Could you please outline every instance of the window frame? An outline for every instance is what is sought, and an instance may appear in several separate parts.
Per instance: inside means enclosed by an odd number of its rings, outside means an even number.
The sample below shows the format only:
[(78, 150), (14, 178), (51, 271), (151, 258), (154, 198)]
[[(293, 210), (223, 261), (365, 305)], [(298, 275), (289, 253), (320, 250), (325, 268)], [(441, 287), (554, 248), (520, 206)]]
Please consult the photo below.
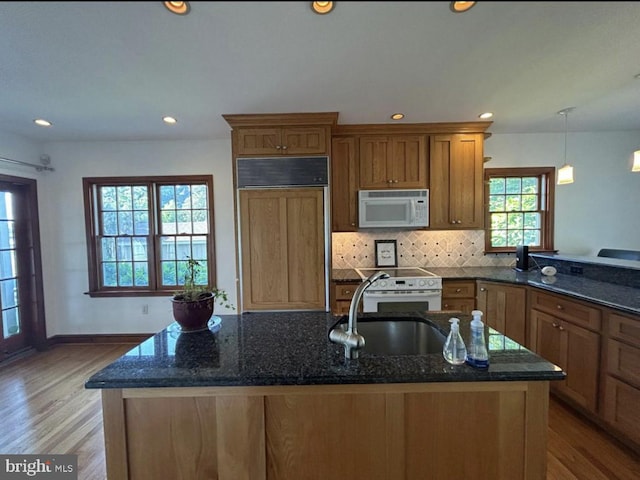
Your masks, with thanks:
[(485, 253), (512, 253), (516, 251), (516, 247), (495, 247), (491, 245), (491, 217), (489, 196), (490, 182), (491, 177), (519, 178), (528, 177), (539, 177), (541, 189), (541, 206), (540, 210), (541, 214), (541, 245), (537, 247), (530, 246), (528, 251), (539, 252), (545, 252), (554, 251), (554, 220), (555, 198), (555, 183), (556, 167), (502, 167), (500, 168), (484, 168), (484, 177), (485, 243)]
[[(178, 176), (83, 177), (83, 189), (88, 270), (89, 290), (85, 293), (92, 297), (129, 297), (152, 296), (168, 296), (179, 290), (180, 286), (161, 286), (159, 276), (161, 259), (159, 242), (162, 236), (159, 223), (160, 207), (158, 203), (158, 188), (163, 185), (183, 185), (204, 184), (207, 189), (208, 234), (188, 234), (207, 237), (207, 263), (208, 285), (216, 286), (215, 237), (213, 175), (187, 175)], [(102, 286), (100, 271), (101, 253), (99, 226), (101, 221), (98, 210), (99, 202), (97, 192), (99, 187), (108, 186), (141, 186), (148, 186), (149, 211), (149, 232), (147, 236), (149, 285), (145, 287), (135, 286)]]

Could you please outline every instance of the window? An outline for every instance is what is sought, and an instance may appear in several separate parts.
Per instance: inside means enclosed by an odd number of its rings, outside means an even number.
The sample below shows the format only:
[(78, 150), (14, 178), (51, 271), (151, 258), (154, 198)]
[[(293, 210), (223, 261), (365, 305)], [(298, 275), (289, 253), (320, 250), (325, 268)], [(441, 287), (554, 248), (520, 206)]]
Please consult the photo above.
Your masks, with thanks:
[(513, 252), (518, 245), (528, 245), (530, 250), (544, 251), (553, 250), (553, 208), (555, 167), (541, 167), (539, 168), (505, 168), (485, 169), (485, 203), (486, 207), (485, 218), (485, 252)]
[(83, 178), (89, 268), (89, 294), (93, 296), (168, 295), (179, 289), (184, 282), (187, 261), (190, 257), (199, 261), (203, 267), (197, 283), (204, 285), (215, 285), (215, 263), (213, 227), (213, 176), (186, 176), (182, 177), (143, 177)]

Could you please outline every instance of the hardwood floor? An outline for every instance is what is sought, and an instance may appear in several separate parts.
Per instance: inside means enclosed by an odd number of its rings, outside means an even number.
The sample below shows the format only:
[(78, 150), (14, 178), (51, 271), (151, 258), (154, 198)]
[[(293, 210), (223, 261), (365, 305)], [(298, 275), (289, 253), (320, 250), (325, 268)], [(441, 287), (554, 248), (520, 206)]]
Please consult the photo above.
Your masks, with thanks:
[[(0, 414), (2, 419), (0, 433), (0, 452), (15, 454), (59, 454), (70, 453), (78, 455), (79, 480), (105, 480), (105, 469), (100, 390), (84, 390), (84, 381), (93, 373), (128, 351), (132, 345), (59, 345), (45, 352), (40, 352), (5, 365), (0, 365)], [(548, 480), (637, 480), (640, 476), (640, 457), (619, 444), (603, 431), (581, 417), (552, 397), (550, 402), (548, 450)]]

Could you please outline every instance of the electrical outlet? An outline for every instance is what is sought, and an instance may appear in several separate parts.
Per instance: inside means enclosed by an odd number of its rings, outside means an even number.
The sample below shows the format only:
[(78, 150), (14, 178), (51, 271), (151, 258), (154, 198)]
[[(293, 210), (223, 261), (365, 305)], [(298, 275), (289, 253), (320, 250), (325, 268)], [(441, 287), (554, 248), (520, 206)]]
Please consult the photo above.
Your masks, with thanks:
[(145, 303), (142, 307), (142, 314), (148, 314), (148, 305), (146, 304)]
[(578, 266), (571, 266), (570, 269), (570, 273), (574, 275), (582, 275), (583, 273), (583, 268)]

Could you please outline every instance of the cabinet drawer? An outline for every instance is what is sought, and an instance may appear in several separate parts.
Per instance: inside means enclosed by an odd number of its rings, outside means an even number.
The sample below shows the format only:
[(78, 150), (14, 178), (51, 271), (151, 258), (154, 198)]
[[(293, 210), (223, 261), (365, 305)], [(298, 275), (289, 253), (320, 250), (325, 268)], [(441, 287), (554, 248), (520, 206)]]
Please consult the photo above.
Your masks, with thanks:
[(443, 290), (442, 294), (443, 298), (475, 298), (475, 281), (443, 281)]
[(358, 282), (353, 284), (337, 284), (335, 287), (335, 300), (345, 300), (350, 301), (352, 298), (359, 284)]
[(615, 313), (609, 313), (609, 335), (614, 338), (628, 342), (640, 347), (640, 318), (634, 318), (625, 316)]
[(640, 348), (635, 348), (615, 340), (608, 340), (607, 363), (607, 369), (609, 373), (640, 387)]
[(595, 331), (599, 331), (601, 327), (601, 310), (584, 304), (578, 301), (570, 300), (564, 297), (538, 291), (534, 289), (531, 294), (531, 307), (548, 313), (558, 318), (566, 320), (575, 324)]
[(633, 387), (610, 376), (606, 376), (605, 383), (605, 405), (604, 416), (606, 421), (636, 442), (640, 442), (640, 407), (640, 390)]
[(475, 309), (475, 300), (471, 298), (464, 298), (460, 299), (456, 298), (442, 298), (442, 311), (460, 311), (464, 313), (469, 314)]

